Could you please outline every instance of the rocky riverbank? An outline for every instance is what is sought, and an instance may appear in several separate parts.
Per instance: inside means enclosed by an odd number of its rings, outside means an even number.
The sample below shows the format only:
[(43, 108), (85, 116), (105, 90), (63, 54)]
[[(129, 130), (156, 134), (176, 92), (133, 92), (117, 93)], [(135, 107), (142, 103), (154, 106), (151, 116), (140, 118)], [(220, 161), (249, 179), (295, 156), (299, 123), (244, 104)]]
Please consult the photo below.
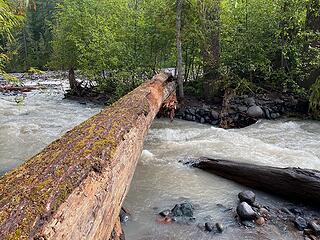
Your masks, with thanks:
[(284, 235), (289, 231), (292, 236), (295, 236), (295, 239), (301, 239), (316, 240), (320, 238), (320, 215), (314, 210), (304, 207), (291, 206), (279, 208), (273, 208), (269, 206), (262, 206), (256, 199), (256, 194), (249, 190), (238, 193), (238, 202), (237, 206), (229, 208), (221, 204), (216, 204), (217, 208), (221, 208), (226, 213), (226, 217), (230, 215), (233, 216), (233, 223), (226, 226), (220, 222), (215, 220), (215, 216), (208, 216), (198, 219), (197, 213), (200, 209), (196, 207), (189, 201), (177, 204), (171, 209), (166, 209), (158, 213), (156, 220), (157, 224), (175, 224), (192, 226), (193, 225), (197, 226), (201, 231), (205, 232), (209, 235), (217, 235), (223, 236), (224, 232), (230, 228), (251, 229), (255, 229), (258, 233), (260, 228), (266, 227), (271, 230), (274, 228), (281, 228)]
[[(287, 93), (281, 94), (274, 93), (270, 94), (263, 94), (236, 96), (231, 97), (226, 105), (222, 100), (222, 99), (208, 103), (191, 97), (187, 97), (184, 104), (179, 107), (175, 118), (191, 121), (227, 128), (240, 128), (248, 126), (255, 123), (260, 119), (265, 119), (274, 120), (283, 117), (291, 117), (308, 118), (308, 103), (307, 99), (301, 97), (293, 94)], [(227, 126), (222, 126), (222, 122), (228, 122)]]

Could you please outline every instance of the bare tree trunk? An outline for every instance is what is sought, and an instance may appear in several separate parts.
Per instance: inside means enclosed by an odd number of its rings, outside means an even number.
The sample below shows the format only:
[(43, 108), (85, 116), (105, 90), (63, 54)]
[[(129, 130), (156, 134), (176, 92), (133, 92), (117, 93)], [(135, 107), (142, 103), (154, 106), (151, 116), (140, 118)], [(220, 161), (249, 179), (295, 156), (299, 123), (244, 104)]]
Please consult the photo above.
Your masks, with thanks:
[(251, 187), (263, 190), (273, 194), (277, 194), (290, 200), (298, 201), (302, 201), (309, 204), (319, 204), (320, 200), (320, 171), (307, 169), (293, 168), (279, 168), (267, 166), (262, 166), (253, 164), (234, 162), (226, 160), (222, 160), (206, 158), (201, 158), (198, 162), (194, 163), (194, 166), (204, 170)]
[(176, 34), (177, 54), (177, 75), (179, 92), (179, 96), (182, 100), (184, 98), (183, 79), (183, 70), (182, 49), (181, 30), (181, 20), (182, 12), (183, 0), (176, 0)]
[(127, 192), (143, 147), (144, 138), (154, 118), (158, 112), (162, 104), (175, 90), (175, 84), (169, 75), (163, 73), (155, 76), (153, 80), (143, 84), (103, 111), (68, 132), (58, 140), (52, 143), (41, 152), (19, 167), (0, 178), (0, 239), (55, 239), (72, 240), (76, 239), (99, 240), (109, 239), (119, 215), (121, 207)]
[[(307, 30), (308, 30), (316, 36), (320, 33), (320, 1), (318, 0), (309, 0), (307, 8), (307, 14), (306, 18), (307, 18), (306, 26)], [(309, 88), (312, 84), (316, 82), (316, 81), (320, 76), (320, 68), (318, 65), (317, 67), (311, 70), (308, 80), (303, 83), (305, 87)], [(319, 52), (320, 50), (320, 41), (319, 37), (313, 37), (313, 39), (309, 40), (310, 42), (308, 48), (308, 50), (310, 45), (310, 47), (318, 49)], [(312, 52), (310, 58), (315, 58), (314, 54)], [(310, 53), (310, 49), (308, 52)]]
[(203, 85), (204, 95), (206, 98), (210, 98), (213, 92), (212, 82), (219, 77), (220, 55), (220, 8), (221, 0), (215, 0), (212, 2), (213, 6), (203, 6), (204, 11), (204, 15), (203, 26), (202, 25), (203, 30), (208, 37), (208, 38), (204, 44), (203, 55)]

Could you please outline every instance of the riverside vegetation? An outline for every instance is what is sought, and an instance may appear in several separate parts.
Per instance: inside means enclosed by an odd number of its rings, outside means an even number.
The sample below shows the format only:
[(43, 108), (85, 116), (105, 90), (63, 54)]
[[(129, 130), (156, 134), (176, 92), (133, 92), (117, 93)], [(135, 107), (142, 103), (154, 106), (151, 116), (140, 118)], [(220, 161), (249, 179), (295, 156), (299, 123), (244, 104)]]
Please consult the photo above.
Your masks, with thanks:
[[(101, 94), (108, 95), (108, 102), (112, 102), (122, 96), (159, 70), (177, 65), (180, 98), (188, 100), (191, 96), (209, 103), (218, 98), (222, 98), (231, 89), (235, 95), (249, 95), (275, 93), (293, 94), (308, 101), (310, 113), (315, 117), (319, 117), (320, 81), (319, 77), (320, 73), (320, 5), (319, 0), (267, 0), (247, 1), (225, 0), (202, 0), (178, 1), (158, 0), (154, 1), (122, 0), (102, 1), (96, 0), (34, 0), (30, 1), (18, 0), (0, 0), (0, 7), (0, 64), (1, 74), (6, 78), (13, 79), (5, 72), (17, 72), (40, 69), (45, 70), (68, 70), (72, 95)], [(84, 76), (88, 81), (76, 81), (77, 72)]]

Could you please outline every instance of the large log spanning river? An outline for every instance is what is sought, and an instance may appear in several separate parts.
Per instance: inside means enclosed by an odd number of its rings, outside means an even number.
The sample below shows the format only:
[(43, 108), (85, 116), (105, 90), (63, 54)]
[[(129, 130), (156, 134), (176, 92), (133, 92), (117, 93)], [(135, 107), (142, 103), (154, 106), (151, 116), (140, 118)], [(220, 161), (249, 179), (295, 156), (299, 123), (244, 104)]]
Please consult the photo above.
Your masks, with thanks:
[[(264, 227), (246, 228), (240, 227), (234, 216), (238, 193), (247, 188), (232, 182), (198, 170), (185, 167), (178, 161), (202, 156), (283, 167), (291, 166), (306, 168), (320, 169), (320, 122), (292, 120), (264, 121), (243, 129), (226, 130), (184, 121), (175, 121), (171, 123), (167, 120), (156, 120), (153, 125), (145, 142), (145, 146), (129, 193), (125, 202), (125, 207), (131, 212), (131, 219), (125, 227), (126, 237), (130, 240), (155, 239), (163, 240), (168, 239), (182, 240), (193, 239), (303, 239), (302, 235), (286, 224), (279, 220), (270, 221)], [(0, 175), (17, 166), (38, 152), (48, 144), (79, 123), (98, 112), (101, 108), (90, 104), (85, 105), (63, 99), (63, 93), (56, 89), (28, 93), (23, 105), (17, 105), (14, 96), (0, 95)], [(192, 202), (195, 207), (194, 215), (196, 218), (195, 222), (184, 224), (178, 223), (168, 224), (160, 224), (156, 221), (158, 212), (186, 200)], [(271, 208), (295, 207), (295, 205), (270, 195), (255, 190), (257, 197), (257, 201), (262, 204)], [(205, 232), (198, 227), (205, 222), (209, 214), (214, 222), (218, 222), (224, 225), (225, 231), (220, 235), (215, 235)]]

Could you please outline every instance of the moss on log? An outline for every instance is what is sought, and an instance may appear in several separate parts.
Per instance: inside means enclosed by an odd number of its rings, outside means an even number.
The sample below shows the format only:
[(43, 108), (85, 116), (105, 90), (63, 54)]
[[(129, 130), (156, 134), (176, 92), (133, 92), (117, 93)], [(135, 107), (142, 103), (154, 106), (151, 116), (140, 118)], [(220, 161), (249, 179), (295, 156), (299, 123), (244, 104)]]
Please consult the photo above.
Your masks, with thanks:
[(112, 105), (68, 132), (64, 136), (52, 143), (38, 154), (19, 167), (0, 178), (0, 239), (108, 239), (118, 218), (121, 206), (130, 184), (138, 160), (142, 150), (144, 138), (163, 101), (175, 90), (175, 84), (169, 75), (162, 73), (137, 88)]

